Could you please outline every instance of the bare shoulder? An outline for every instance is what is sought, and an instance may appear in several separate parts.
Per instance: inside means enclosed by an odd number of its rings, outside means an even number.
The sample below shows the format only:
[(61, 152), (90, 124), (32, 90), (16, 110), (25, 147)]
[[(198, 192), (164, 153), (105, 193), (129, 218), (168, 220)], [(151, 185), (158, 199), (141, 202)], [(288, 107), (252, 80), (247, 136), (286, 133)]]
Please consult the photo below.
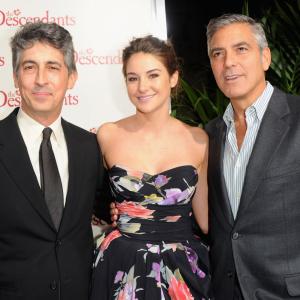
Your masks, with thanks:
[(98, 128), (97, 133), (97, 138), (100, 143), (101, 143), (108, 139), (113, 133), (116, 130), (117, 126), (115, 122), (106, 122), (108, 123), (104, 123)]
[(184, 125), (186, 129), (191, 135), (191, 136), (195, 142), (202, 144), (208, 144), (208, 136), (204, 129), (201, 128), (196, 126), (192, 126), (185, 124)]
[(208, 147), (208, 136), (204, 129), (201, 128), (196, 126), (191, 126), (185, 123), (182, 123), (181, 125), (182, 131), (181, 129), (182, 136), (181, 140), (185, 146), (186, 152), (191, 160), (193, 161), (193, 165), (197, 166), (200, 168), (205, 165), (207, 159)]
[(109, 137), (123, 128), (130, 118), (130, 117), (122, 119), (121, 119), (117, 121), (104, 123), (100, 126), (99, 127), (97, 131), (97, 135), (98, 139), (102, 140), (103, 139), (109, 138)]
[(124, 135), (124, 131), (126, 131), (126, 129), (131, 122), (131, 117), (127, 117), (114, 122), (110, 122), (104, 123), (100, 126), (99, 127), (97, 131), (97, 137), (99, 144), (103, 147), (104, 147), (108, 144), (115, 141), (115, 139), (121, 138), (119, 137), (123, 135)]
[(97, 133), (97, 139), (100, 146), (101, 146), (102, 152), (106, 152), (106, 150), (110, 143), (113, 142), (116, 137), (118, 133), (118, 127), (117, 122), (106, 122), (108, 123), (104, 123), (98, 128)]

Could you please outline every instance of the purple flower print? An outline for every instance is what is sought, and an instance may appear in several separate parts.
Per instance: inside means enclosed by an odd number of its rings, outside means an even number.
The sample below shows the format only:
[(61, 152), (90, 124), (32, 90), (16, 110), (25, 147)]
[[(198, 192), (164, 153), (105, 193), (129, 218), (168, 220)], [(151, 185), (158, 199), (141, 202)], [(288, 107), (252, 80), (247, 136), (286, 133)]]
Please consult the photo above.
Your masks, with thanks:
[(160, 283), (161, 282), (160, 271), (160, 264), (158, 263), (154, 263), (156, 262), (152, 263), (152, 269), (154, 272), (155, 276), (155, 280)]
[(172, 189), (167, 189), (165, 190), (166, 194), (166, 198), (158, 203), (160, 205), (170, 205), (175, 204), (183, 200), (187, 199), (190, 194), (188, 190), (188, 189), (181, 191), (180, 189), (176, 188), (170, 188)]
[(115, 283), (116, 283), (122, 280), (123, 278), (124, 272), (122, 271), (118, 271), (115, 277), (114, 282)]
[(170, 178), (169, 178), (164, 175), (159, 175), (155, 178), (154, 185), (159, 188), (168, 183), (168, 182)]
[(197, 274), (199, 278), (205, 278), (206, 276), (206, 275), (199, 267), (197, 263), (198, 261), (198, 256), (196, 252), (191, 248), (187, 247), (185, 247), (185, 252), (191, 267), (193, 272)]

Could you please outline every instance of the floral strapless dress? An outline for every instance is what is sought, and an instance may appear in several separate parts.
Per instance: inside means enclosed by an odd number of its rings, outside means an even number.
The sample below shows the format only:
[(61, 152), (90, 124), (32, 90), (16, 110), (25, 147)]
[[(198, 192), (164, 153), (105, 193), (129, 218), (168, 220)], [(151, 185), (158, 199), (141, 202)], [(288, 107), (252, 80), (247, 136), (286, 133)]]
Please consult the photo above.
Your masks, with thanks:
[(94, 267), (91, 300), (113, 299), (120, 300), (146, 300), (169, 299), (183, 300), (192, 299), (210, 299), (210, 282), (208, 248), (192, 233), (191, 208), (191, 199), (194, 194), (198, 178), (196, 169), (190, 165), (183, 165), (165, 171), (155, 175), (151, 175), (144, 172), (131, 170), (120, 166), (113, 166), (109, 171), (110, 183), (114, 198), (120, 215), (117, 228), (104, 237), (100, 245)]

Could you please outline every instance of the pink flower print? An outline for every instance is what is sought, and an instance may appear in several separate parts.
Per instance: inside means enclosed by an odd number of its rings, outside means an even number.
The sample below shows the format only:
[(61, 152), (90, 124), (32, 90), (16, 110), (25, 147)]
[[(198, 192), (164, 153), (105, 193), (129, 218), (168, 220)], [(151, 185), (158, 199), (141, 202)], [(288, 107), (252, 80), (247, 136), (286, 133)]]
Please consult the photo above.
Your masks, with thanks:
[(176, 215), (174, 216), (166, 216), (165, 218), (161, 219), (162, 221), (171, 222), (177, 222), (181, 217), (180, 215)]
[(152, 214), (156, 211), (148, 209), (139, 204), (135, 203), (131, 201), (124, 201), (120, 203), (117, 203), (117, 206), (116, 204), (119, 214), (122, 214), (127, 215), (131, 217), (142, 218), (147, 219), (151, 219), (153, 218)]
[(109, 234), (101, 241), (100, 246), (99, 252), (95, 262), (95, 266), (97, 266), (98, 262), (103, 258), (104, 252), (109, 246), (112, 241), (117, 238), (121, 236), (121, 233), (116, 229)]
[(188, 287), (183, 280), (177, 280), (175, 276), (173, 275), (170, 280), (169, 285), (168, 292), (171, 298), (171, 300), (193, 300), (194, 298), (190, 292)]
[(100, 246), (100, 251), (104, 252), (108, 247), (111, 242), (115, 239), (121, 236), (121, 233), (117, 230), (115, 230), (111, 232), (103, 241)]
[(154, 185), (158, 188), (162, 187), (163, 185), (167, 184), (170, 178), (169, 178), (164, 175), (159, 175), (157, 176), (156, 177), (154, 183)]
[(123, 291), (122, 289), (118, 295), (117, 300), (126, 300), (126, 297), (124, 289)]
[(135, 298), (135, 291), (133, 285), (131, 283), (127, 282), (124, 287), (119, 293), (117, 299), (118, 300), (139, 300)]

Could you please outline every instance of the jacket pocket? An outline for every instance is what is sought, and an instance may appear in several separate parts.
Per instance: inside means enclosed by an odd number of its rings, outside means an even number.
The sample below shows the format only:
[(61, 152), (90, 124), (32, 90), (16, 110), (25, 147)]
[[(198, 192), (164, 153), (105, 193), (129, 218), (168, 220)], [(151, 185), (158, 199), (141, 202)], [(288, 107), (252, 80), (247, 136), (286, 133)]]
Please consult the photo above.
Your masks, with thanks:
[(285, 278), (285, 282), (287, 289), (289, 295), (292, 296), (300, 296), (300, 274), (295, 274), (297, 275), (290, 275), (286, 277)]

